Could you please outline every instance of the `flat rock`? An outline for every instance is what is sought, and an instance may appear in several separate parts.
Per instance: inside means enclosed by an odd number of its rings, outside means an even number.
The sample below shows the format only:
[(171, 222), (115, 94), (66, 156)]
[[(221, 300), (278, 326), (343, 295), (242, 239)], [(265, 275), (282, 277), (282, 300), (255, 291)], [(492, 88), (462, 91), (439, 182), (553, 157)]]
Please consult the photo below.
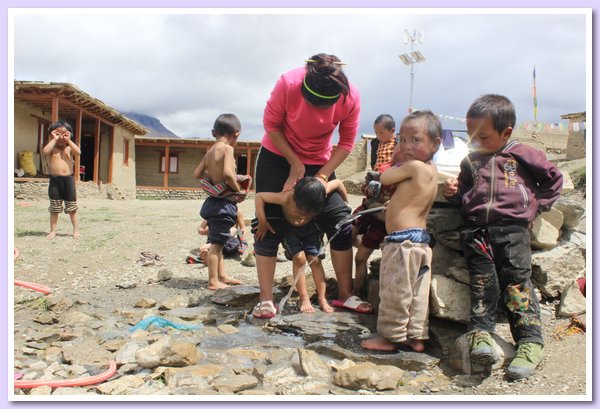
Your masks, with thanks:
[(379, 390), (379, 391), (396, 389), (403, 377), (404, 371), (395, 366), (389, 365), (379, 365), (369, 362), (362, 362), (349, 368), (341, 370), (335, 374), (333, 380), (334, 384), (348, 389), (357, 390), (363, 389), (372, 390)]

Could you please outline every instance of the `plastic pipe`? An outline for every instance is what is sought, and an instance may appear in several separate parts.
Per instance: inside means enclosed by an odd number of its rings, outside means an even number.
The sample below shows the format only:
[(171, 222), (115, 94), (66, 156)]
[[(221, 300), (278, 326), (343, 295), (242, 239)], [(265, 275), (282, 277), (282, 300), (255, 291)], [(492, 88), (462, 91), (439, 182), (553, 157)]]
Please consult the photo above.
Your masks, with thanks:
[(65, 387), (71, 387), (91, 385), (102, 382), (113, 376), (116, 372), (117, 367), (115, 360), (109, 361), (109, 369), (103, 373), (93, 376), (75, 379), (53, 380), (14, 380), (14, 388), (29, 389), (44, 386), (48, 386), (52, 388)]
[(22, 286), (23, 287), (36, 291), (46, 294), (48, 294), (52, 292), (50, 288), (40, 284), (21, 281), (19, 280), (14, 280), (14, 285)]

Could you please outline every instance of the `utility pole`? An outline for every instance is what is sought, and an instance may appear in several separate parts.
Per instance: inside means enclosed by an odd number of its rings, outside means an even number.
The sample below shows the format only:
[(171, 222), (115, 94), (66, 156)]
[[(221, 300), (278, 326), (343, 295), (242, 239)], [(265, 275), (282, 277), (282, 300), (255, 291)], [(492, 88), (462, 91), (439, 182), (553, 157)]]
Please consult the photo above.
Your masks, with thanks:
[(424, 33), (422, 29), (413, 29), (412, 35), (407, 28), (404, 31), (404, 41), (407, 45), (410, 41), (411, 47), (410, 54), (402, 54), (398, 56), (405, 65), (410, 65), (410, 84), (409, 105), (408, 112), (412, 114), (413, 108), (413, 103), (412, 105), (413, 98), (414, 76), (414, 64), (427, 61), (420, 51), (414, 50), (415, 43), (423, 43), (423, 35)]

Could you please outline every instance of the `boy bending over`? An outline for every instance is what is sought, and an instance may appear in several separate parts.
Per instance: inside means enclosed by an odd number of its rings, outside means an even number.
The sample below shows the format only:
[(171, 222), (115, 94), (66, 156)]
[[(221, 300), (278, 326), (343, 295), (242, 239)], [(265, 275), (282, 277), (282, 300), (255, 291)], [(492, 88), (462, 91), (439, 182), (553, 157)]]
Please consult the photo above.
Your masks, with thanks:
[(484, 95), (474, 101), (467, 113), (466, 125), (474, 151), (463, 159), (458, 179), (450, 178), (444, 184), (444, 194), (448, 199), (461, 204), (461, 213), (468, 227), (461, 232), (461, 241), (470, 275), (471, 291), (471, 307), (469, 329), (471, 361), (483, 367), (492, 366), (498, 359), (490, 333), (494, 332), (497, 304), (501, 299), (506, 307), (512, 335), (518, 347), (516, 355), (505, 372), (510, 379), (528, 378), (542, 360), (543, 342), (539, 304), (531, 280), (531, 250), (528, 226), (540, 212), (549, 210), (562, 191), (562, 175), (555, 166), (546, 159), (544, 154), (530, 147), (514, 141), (509, 142), (516, 119), (514, 105), (506, 97), (498, 95)]
[[(301, 302), (300, 311), (313, 314), (314, 310), (308, 296), (304, 275), (305, 265), (309, 262), (315, 284), (319, 306), (325, 312), (334, 312), (326, 299), (326, 282), (324, 270), (319, 257), (321, 249), (321, 233), (317, 227), (314, 218), (320, 214), (325, 206), (327, 195), (336, 190), (347, 201), (347, 193), (342, 182), (336, 179), (328, 182), (326, 187), (315, 177), (307, 176), (300, 180), (293, 189), (281, 192), (262, 192), (255, 195), (255, 208), (257, 220), (255, 231), (255, 247), (268, 248), (275, 251), (281, 241), (287, 253), (292, 256), (294, 278), (300, 275), (297, 281), (297, 289)], [(253, 316), (257, 318), (272, 318), (277, 313), (271, 297), (260, 301), (253, 310)], [(266, 203), (276, 204), (282, 207), (285, 222), (276, 224), (276, 230), (266, 218), (265, 207)], [(266, 239), (267, 230), (274, 234), (270, 239)]]
[(441, 142), (441, 122), (431, 111), (417, 111), (404, 118), (400, 127), (398, 147), (394, 155), (394, 160), (399, 159), (402, 163), (390, 168), (381, 175), (381, 183), (385, 185), (396, 184), (396, 189), (385, 211), (385, 223), (388, 234), (382, 245), (382, 258), (380, 266), (380, 302), (377, 326), (378, 337), (363, 341), (361, 346), (366, 349), (392, 351), (405, 345), (420, 353), (425, 349), (424, 341), (428, 339), (428, 310), (432, 251), (429, 245), (430, 237), (426, 230), (427, 216), (435, 200), (438, 182), (436, 166), (431, 161)]

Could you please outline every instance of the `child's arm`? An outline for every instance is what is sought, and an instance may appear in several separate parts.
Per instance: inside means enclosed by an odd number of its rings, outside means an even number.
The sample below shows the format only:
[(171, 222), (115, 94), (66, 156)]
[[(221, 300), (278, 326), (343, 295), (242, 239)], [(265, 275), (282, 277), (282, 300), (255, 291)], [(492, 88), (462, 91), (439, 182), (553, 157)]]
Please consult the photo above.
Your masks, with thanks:
[(233, 154), (234, 152), (233, 147), (227, 145), (224, 152), (223, 175), (228, 186), (235, 192), (240, 192), (240, 188), (237, 182), (236, 173), (235, 159)]
[(347, 191), (342, 181), (338, 179), (334, 179), (334, 180), (328, 182), (326, 186), (326, 194), (328, 195), (337, 190), (340, 195), (345, 202), (348, 202), (348, 196)]
[(544, 211), (548, 211), (559, 197), (562, 191), (563, 179), (562, 173), (558, 169), (552, 162), (548, 161), (545, 155), (539, 151), (531, 149), (526, 151), (517, 157), (522, 167), (526, 169), (534, 178), (538, 186), (538, 212)]
[(79, 146), (72, 141), (69, 136), (69, 138), (64, 138), (68, 141), (67, 142), (69, 148), (70, 146), (71, 152), (74, 156), (79, 156), (81, 153)]
[(443, 195), (451, 203), (459, 203), (462, 195), (470, 189), (473, 182), (471, 174), (470, 159), (467, 155), (462, 161), (460, 165), (460, 172), (457, 178), (449, 178), (445, 181)]
[(236, 224), (237, 228), (243, 231), (245, 235), (245, 221), (243, 213), (238, 208), (237, 215)]
[(206, 157), (207, 155), (205, 154), (202, 159), (198, 166), (195, 169), (193, 174), (194, 178), (199, 179), (203, 178), (204, 173), (206, 170)]
[(198, 233), (201, 235), (208, 235), (209, 230), (207, 226), (207, 220), (203, 220), (198, 228)]
[(49, 141), (43, 149), (43, 154), (47, 156), (51, 154), (52, 151), (55, 147), (57, 140), (61, 137), (59, 131), (55, 130), (51, 132), (51, 137)]
[(399, 183), (413, 177), (415, 171), (419, 161), (414, 160), (405, 163), (401, 166), (397, 167), (391, 167), (381, 174), (380, 178), (380, 182), (384, 185), (391, 185)]
[(255, 234), (255, 240), (261, 240), (265, 235), (268, 230), (275, 235), (275, 230), (271, 226), (266, 217), (265, 204), (267, 203), (283, 205), (285, 196), (283, 192), (278, 193), (272, 192), (261, 192), (256, 194), (255, 199), (255, 213), (258, 223)]

